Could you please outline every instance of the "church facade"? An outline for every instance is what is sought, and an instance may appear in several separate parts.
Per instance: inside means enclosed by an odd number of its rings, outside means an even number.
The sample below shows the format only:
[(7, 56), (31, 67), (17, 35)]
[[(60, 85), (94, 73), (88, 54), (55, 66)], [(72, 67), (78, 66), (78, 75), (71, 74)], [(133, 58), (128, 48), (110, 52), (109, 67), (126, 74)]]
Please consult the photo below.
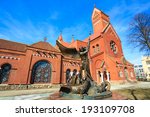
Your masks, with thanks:
[(116, 81), (114, 82), (125, 81), (131, 81), (135, 80), (135, 77), (133, 65), (125, 59), (122, 48), (121, 41), (110, 22), (109, 17), (104, 13), (95, 7), (92, 14), (93, 34), (83, 40), (74, 40), (70, 43), (64, 41), (61, 34), (56, 41), (56, 46), (54, 47), (49, 43), (45, 41), (41, 41), (30, 45), (23, 44), (2, 39), (0, 39), (0, 84), (59, 84), (66, 83), (69, 75), (78, 74), (80, 69), (81, 61), (80, 57), (75, 54), (81, 47), (86, 47), (89, 39), (90, 39), (90, 47), (88, 55), (89, 57), (90, 69), (93, 80), (99, 83), (104, 82), (102, 81), (107, 80), (111, 82)]

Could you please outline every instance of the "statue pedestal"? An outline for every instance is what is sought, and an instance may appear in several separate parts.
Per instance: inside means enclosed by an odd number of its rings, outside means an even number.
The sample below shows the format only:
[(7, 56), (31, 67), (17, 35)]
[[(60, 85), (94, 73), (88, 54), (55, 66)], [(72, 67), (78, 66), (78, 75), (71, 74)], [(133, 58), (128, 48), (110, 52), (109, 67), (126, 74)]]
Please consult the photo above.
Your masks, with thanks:
[(85, 95), (83, 99), (82, 99), (81, 95), (77, 94), (75, 94), (69, 93), (71, 94), (63, 93), (63, 94), (59, 92), (57, 92), (53, 94), (48, 97), (47, 100), (128, 100), (128, 98), (119, 94), (115, 92), (106, 92), (96, 96), (87, 96)]

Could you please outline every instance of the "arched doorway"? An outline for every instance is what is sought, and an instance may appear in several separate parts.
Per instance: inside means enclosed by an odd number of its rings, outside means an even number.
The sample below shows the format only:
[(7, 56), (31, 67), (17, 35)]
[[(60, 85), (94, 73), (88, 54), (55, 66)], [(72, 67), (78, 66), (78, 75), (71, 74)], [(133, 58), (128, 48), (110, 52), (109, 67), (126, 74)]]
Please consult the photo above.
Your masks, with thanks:
[(75, 69), (74, 68), (72, 76), (72, 80), (71, 84), (74, 85), (78, 82), (76, 82), (77, 80), (77, 70)]
[(106, 82), (107, 79), (107, 74), (106, 69), (103, 73), (103, 77)]
[(129, 76), (128, 71), (126, 66), (124, 69), (125, 78), (128, 79), (129, 79)]
[(37, 61), (39, 62), (35, 63), (34, 67), (33, 65), (31, 80), (31, 84), (36, 83), (50, 83), (51, 81), (51, 77), (52, 71), (51, 64), (46, 61)]
[(67, 69), (66, 72), (66, 82), (68, 82), (70, 78), (70, 74), (71, 70), (69, 69)]
[(101, 81), (101, 73), (99, 69), (97, 72), (97, 83), (100, 83)]
[(0, 84), (5, 83), (9, 82), (8, 81), (11, 69), (11, 65), (7, 63), (5, 65), (4, 63), (1, 67), (0, 74)]
[(73, 76), (75, 76), (77, 72), (77, 70), (75, 68), (73, 71)]

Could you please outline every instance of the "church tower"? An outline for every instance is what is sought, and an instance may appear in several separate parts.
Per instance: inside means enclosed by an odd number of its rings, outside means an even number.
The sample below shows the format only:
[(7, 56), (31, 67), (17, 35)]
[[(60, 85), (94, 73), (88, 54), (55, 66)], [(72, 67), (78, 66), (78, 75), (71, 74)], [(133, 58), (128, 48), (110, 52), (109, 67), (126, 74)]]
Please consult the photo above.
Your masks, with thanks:
[(109, 16), (108, 16), (100, 10), (96, 8), (94, 8), (92, 15), (92, 19), (93, 29), (94, 33), (102, 32), (109, 23)]
[(126, 60), (123, 53), (121, 41), (118, 35), (110, 22), (109, 16), (107, 15), (103, 12), (95, 7), (93, 10), (92, 17), (91, 16), (93, 28), (93, 33), (90, 38), (91, 39), (90, 44), (90, 51), (91, 63), (91, 71), (93, 79), (99, 83), (105, 81), (103, 80), (112, 81), (123, 81), (121, 80), (132, 82), (133, 79), (135, 79), (133, 64), (132, 64)]

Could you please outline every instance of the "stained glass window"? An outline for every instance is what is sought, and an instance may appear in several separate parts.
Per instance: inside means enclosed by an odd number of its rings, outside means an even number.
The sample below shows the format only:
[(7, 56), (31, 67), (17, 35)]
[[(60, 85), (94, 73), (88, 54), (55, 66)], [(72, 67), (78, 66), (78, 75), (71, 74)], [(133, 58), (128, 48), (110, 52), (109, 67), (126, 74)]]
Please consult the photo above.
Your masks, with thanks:
[(31, 81), (32, 85), (34, 83), (47, 83), (51, 82), (51, 64), (46, 61), (41, 61), (37, 62), (33, 67), (32, 72), (32, 77)]
[(1, 66), (0, 73), (0, 84), (5, 83), (8, 81), (10, 73), (11, 67), (11, 65), (9, 64), (4, 64)]

